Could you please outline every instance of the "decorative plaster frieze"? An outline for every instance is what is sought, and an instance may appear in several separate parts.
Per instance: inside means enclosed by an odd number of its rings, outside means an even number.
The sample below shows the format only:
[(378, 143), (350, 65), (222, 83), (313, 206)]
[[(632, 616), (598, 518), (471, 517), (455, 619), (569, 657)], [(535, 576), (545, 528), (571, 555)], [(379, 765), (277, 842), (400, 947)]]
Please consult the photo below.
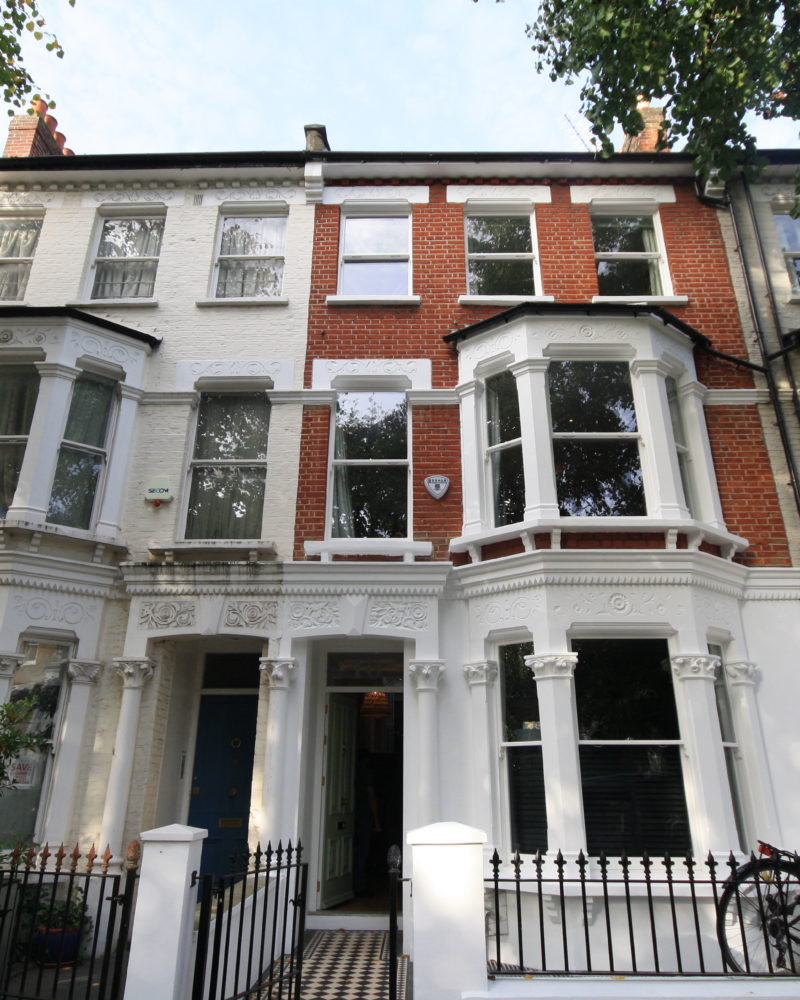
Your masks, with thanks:
[[(611, 592), (606, 591), (584, 590), (576, 595), (570, 608), (571, 613), (579, 616), (596, 618), (604, 616), (623, 617), (640, 617), (644, 615), (665, 617), (670, 610), (674, 613), (680, 610), (673, 605), (669, 606), (655, 594), (646, 592), (617, 591)], [(559, 605), (553, 609), (557, 612), (562, 610)]]
[(297, 667), (296, 660), (291, 658), (279, 659), (273, 659), (264, 657), (259, 660), (259, 668), (268, 678), (269, 687), (274, 690), (288, 690), (296, 672)]
[(6, 327), (0, 330), (0, 346), (20, 346), (32, 348), (43, 348), (50, 344), (55, 344), (59, 339), (58, 333), (53, 328), (43, 328), (31, 327), (25, 323), (25, 326), (17, 328)]
[(432, 365), (430, 359), (373, 358), (348, 358), (344, 359), (315, 359), (312, 365), (312, 390), (327, 390), (335, 388), (335, 380), (345, 383), (348, 378), (404, 378), (410, 382), (410, 388), (420, 390), (429, 390), (432, 386)]
[(339, 627), (341, 620), (341, 609), (338, 601), (328, 600), (307, 600), (292, 603), (289, 613), (289, 626), (294, 630), (314, 629), (323, 628), (335, 629)]
[(203, 204), (214, 205), (221, 205), (227, 202), (242, 202), (251, 203), (264, 202), (266, 207), (277, 202), (283, 202), (287, 204), (297, 204), (305, 201), (305, 193), (298, 185), (282, 186), (247, 186), (243, 185), (239, 187), (228, 187), (208, 189), (202, 192)]
[(536, 654), (525, 656), (525, 664), (532, 672), (537, 680), (557, 678), (572, 678), (578, 658), (578, 653), (563, 653), (559, 654)]
[(19, 668), (24, 661), (24, 656), (20, 654), (0, 654), (0, 678), (11, 678)]
[(577, 343), (586, 344), (602, 342), (607, 342), (614, 345), (620, 342), (630, 341), (634, 333), (639, 335), (641, 331), (637, 329), (632, 320), (630, 325), (621, 325), (613, 321), (605, 322), (598, 320), (593, 323), (581, 322), (577, 320), (552, 323), (548, 327), (537, 328), (536, 333), (538, 338), (552, 348), (561, 343)]
[(264, 628), (276, 625), (277, 619), (278, 605), (277, 601), (229, 601), (225, 611), (225, 626), (231, 628), (243, 627), (249, 629)]
[(460, 347), (460, 360), (463, 365), (472, 366), (483, 360), (511, 352), (518, 336), (504, 331), (485, 337), (475, 338), (465, 342), (464, 346)]
[(474, 617), (477, 623), (486, 627), (505, 625), (512, 623), (528, 622), (533, 614), (542, 611), (543, 603), (543, 595), (539, 592), (533, 594), (517, 595), (474, 601), (469, 611)]
[(51, 208), (61, 208), (64, 200), (64, 192), (58, 191), (28, 190), (30, 191), (0, 191), (0, 210), (7, 209), (28, 208), (32, 209)]
[[(74, 599), (60, 599), (45, 597), (38, 593), (34, 596), (29, 596), (25, 594), (15, 594), (14, 599), (17, 613), (24, 616), (31, 622), (45, 622), (63, 625), (76, 626), (86, 621), (93, 621), (96, 614), (96, 607), (80, 600)], [(30, 586), (30, 579), (25, 582)]]
[(100, 189), (84, 192), (81, 203), (83, 208), (94, 208), (105, 204), (112, 205), (137, 204), (143, 207), (152, 206), (155, 210), (167, 206), (183, 204), (185, 197), (185, 192), (180, 189), (127, 187), (120, 189)]
[[(125, 368), (129, 365), (133, 352), (117, 341), (98, 336), (80, 331), (72, 331), (70, 337), (70, 343), (75, 348), (76, 354), (84, 354), (102, 359), (113, 363)], [(140, 355), (144, 352), (136, 352)]]
[(138, 622), (139, 628), (154, 629), (186, 628), (194, 626), (196, 617), (196, 604), (192, 601), (163, 601), (161, 602), (144, 602), (140, 608)]
[[(63, 594), (69, 594), (71, 598), (80, 598), (102, 599), (116, 596), (115, 591), (114, 581), (110, 580), (108, 586), (97, 585), (93, 586), (78, 584), (71, 580), (51, 579), (42, 578), (35, 581), (36, 589), (40, 597), (42, 591)], [(0, 574), (0, 586), (28, 589), (32, 587), (32, 577), (23, 573), (6, 574)], [(15, 594), (14, 599), (17, 605), (17, 609), (24, 613), (21, 609), (27, 599), (19, 594)], [(87, 611), (88, 617), (93, 617), (96, 609), (92, 608)]]
[(128, 689), (141, 689), (153, 675), (155, 667), (153, 661), (148, 658), (135, 659), (121, 658), (114, 658), (113, 664), (117, 674), (123, 678), (123, 688)]
[(465, 679), (470, 687), (477, 686), (489, 686), (493, 684), (497, 678), (498, 674), (498, 664), (494, 661), (479, 661), (464, 664), (463, 671)]
[(176, 365), (174, 390), (180, 392), (193, 391), (198, 380), (202, 378), (262, 379), (269, 378), (275, 389), (288, 390), (292, 388), (294, 367), (293, 361), (286, 359), (268, 359), (232, 360), (223, 359), (207, 360), (179, 360)]
[(671, 657), (672, 671), (676, 679), (680, 680), (697, 679), (714, 681), (721, 663), (720, 657), (708, 654), (700, 654), (698, 655), (677, 655)]
[[(523, 590), (561, 587), (562, 592), (567, 588), (592, 587), (604, 587), (625, 590), (635, 587), (681, 588), (689, 587), (741, 600), (743, 594), (741, 586), (698, 573), (674, 573), (661, 569), (646, 573), (573, 573), (568, 570), (558, 573), (548, 570), (540, 572), (533, 571), (523, 572), (510, 579), (475, 581), (468, 578), (480, 570), (488, 573), (493, 568), (490, 562), (464, 567), (466, 580), (462, 584), (461, 595), (470, 599)], [(790, 599), (790, 592), (779, 592), (773, 599)], [(537, 550), (536, 556), (549, 555), (550, 550)], [(759, 593), (747, 594), (748, 598), (758, 598)], [(736, 568), (736, 564), (727, 563), (725, 568)], [(798, 591), (794, 590), (794, 600), (797, 600)]]
[(445, 672), (444, 661), (438, 660), (411, 660), (408, 666), (409, 675), (417, 691), (437, 692), (440, 682)]
[(738, 605), (733, 599), (727, 599), (720, 595), (702, 592), (692, 602), (697, 614), (698, 619), (703, 621), (710, 627), (722, 627), (732, 632), (739, 623), (739, 610)]
[(393, 631), (399, 629), (422, 631), (429, 629), (429, 610), (427, 604), (419, 602), (383, 601), (370, 601), (368, 615), (368, 627), (376, 629), (387, 629)]
[(70, 680), (73, 685), (89, 685), (95, 683), (101, 671), (102, 664), (95, 661), (82, 661), (72, 660), (68, 662), (67, 672)]
[(760, 670), (755, 662), (747, 661), (737, 661), (725, 664), (725, 671), (729, 682), (732, 686), (741, 685), (754, 686), (757, 682), (760, 675)]

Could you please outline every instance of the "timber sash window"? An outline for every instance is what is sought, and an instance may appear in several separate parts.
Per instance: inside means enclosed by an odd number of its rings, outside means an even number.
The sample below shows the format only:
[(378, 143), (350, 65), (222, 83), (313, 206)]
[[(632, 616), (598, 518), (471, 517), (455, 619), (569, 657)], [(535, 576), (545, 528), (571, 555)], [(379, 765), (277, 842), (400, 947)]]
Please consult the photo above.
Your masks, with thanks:
[(467, 251), (468, 291), (469, 295), (502, 296), (532, 296), (536, 294), (534, 271), (533, 236), (530, 215), (515, 215), (471, 214), (466, 217), (465, 224)]
[(186, 539), (260, 539), (261, 532), (266, 472), (267, 441), (269, 422), (269, 401), (264, 393), (240, 394), (203, 393), (200, 401), (193, 454), (190, 466), (190, 484), (186, 528)]
[(794, 293), (800, 293), (800, 219), (794, 218), (787, 212), (775, 212), (773, 216), (780, 240), (786, 266)]
[(515, 378), (511, 372), (506, 371), (486, 379), (485, 386), (487, 426), (487, 458), (491, 472), (490, 477), (495, 527), (522, 521), (524, 516), (525, 494), (519, 402)]
[(660, 296), (668, 293), (667, 283), (664, 279), (665, 263), (654, 214), (592, 214), (592, 226), (599, 292), (600, 296)]
[(39, 384), (39, 374), (34, 366), (20, 366), (0, 368), (0, 517), (4, 517), (12, 504), (18, 481), (38, 394)]
[(275, 298), (281, 296), (284, 267), (284, 247), (287, 220), (285, 216), (225, 216), (222, 220), (219, 249), (216, 264), (215, 297), (220, 298)]
[(738, 837), (740, 850), (747, 851), (748, 845), (742, 800), (741, 780), (739, 774), (739, 766), (740, 750), (734, 723), (734, 719), (725, 672), (722, 646), (715, 644), (708, 644), (708, 650), (711, 655), (719, 657), (720, 662), (715, 675), (714, 688), (720, 727), (720, 732)]
[(165, 220), (163, 216), (109, 217), (103, 220), (93, 270), (91, 299), (151, 298), (154, 294), (155, 281)]
[(345, 215), (342, 224), (339, 293), (343, 295), (369, 296), (408, 295), (411, 291), (410, 268), (410, 216), (406, 214), (380, 216)]
[(42, 218), (22, 218), (9, 217), (0, 219), (0, 300), (21, 300), (24, 296), (32, 261), (42, 226)]

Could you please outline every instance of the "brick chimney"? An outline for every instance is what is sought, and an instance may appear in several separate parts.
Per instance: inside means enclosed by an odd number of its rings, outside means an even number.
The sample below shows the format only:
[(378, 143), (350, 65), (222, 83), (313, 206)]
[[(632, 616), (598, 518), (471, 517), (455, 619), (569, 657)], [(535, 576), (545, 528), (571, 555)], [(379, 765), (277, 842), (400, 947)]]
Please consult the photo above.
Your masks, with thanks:
[(659, 139), (665, 136), (663, 108), (651, 106), (649, 101), (641, 96), (637, 102), (637, 108), (644, 121), (644, 129), (636, 135), (626, 135), (621, 148), (622, 153), (637, 152), (642, 153), (669, 152), (666, 148), (658, 149)]
[(49, 103), (37, 98), (32, 105), (32, 113), (15, 116), (10, 121), (8, 134), (3, 157), (27, 157), (73, 155), (71, 150), (65, 148), (66, 138), (62, 133), (56, 131), (57, 120), (49, 114)]

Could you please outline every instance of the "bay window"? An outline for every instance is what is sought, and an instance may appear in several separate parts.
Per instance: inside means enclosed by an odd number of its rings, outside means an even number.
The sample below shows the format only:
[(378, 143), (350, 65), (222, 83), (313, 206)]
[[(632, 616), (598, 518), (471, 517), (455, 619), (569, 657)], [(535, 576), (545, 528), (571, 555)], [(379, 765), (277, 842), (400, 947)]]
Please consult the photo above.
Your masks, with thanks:
[(4, 517), (14, 498), (39, 390), (39, 373), (34, 366), (10, 366), (0, 369), (0, 517)]
[(267, 443), (269, 423), (269, 401), (264, 393), (203, 393), (200, 400), (193, 452), (189, 473), (189, 494), (185, 539), (260, 539), (265, 489)]
[(794, 218), (787, 212), (775, 211), (773, 215), (793, 292), (800, 293), (800, 219)]
[(24, 296), (32, 261), (38, 241), (42, 225), (42, 218), (7, 217), (0, 219), (0, 300), (21, 300)]
[(217, 298), (275, 298), (281, 296), (284, 267), (284, 250), (287, 216), (259, 216), (239, 215), (223, 217), (220, 229), (218, 251), (215, 268), (214, 293)]
[(532, 296), (537, 293), (535, 281), (532, 222), (530, 214), (520, 215), (469, 214), (465, 220), (468, 282), (468, 294), (473, 295), (496, 296)]
[(652, 214), (593, 213), (591, 218), (599, 292), (601, 296), (623, 297), (638, 296), (660, 296), (670, 294), (664, 254), (656, 217)]
[(128, 217), (110, 217), (102, 220), (96, 255), (92, 266), (91, 299), (153, 298), (156, 275), (165, 220), (163, 215), (136, 215)]
[(489, 464), (495, 527), (523, 520), (525, 497), (520, 416), (516, 380), (510, 372), (506, 371), (486, 379), (485, 385), (487, 424), (487, 460)]
[(358, 214), (344, 215), (342, 220), (339, 289), (340, 295), (365, 296), (407, 296), (411, 291), (410, 246), (410, 216), (406, 214), (392, 214), (372, 215)]
[(339, 392), (336, 402), (333, 443), (331, 533), (334, 538), (403, 538), (409, 534), (408, 511), (408, 412), (405, 392)]

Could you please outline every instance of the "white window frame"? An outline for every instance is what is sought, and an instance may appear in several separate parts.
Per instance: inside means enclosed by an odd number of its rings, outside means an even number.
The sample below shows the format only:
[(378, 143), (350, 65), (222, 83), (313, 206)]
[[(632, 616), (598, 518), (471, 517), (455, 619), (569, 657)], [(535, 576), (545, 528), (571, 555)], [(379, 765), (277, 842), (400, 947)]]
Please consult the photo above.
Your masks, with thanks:
[(612, 302), (617, 301), (621, 302), (642, 301), (655, 302), (674, 299), (673, 290), (658, 206), (647, 203), (599, 201), (591, 203), (590, 210), (591, 221), (603, 217), (649, 217), (652, 221), (656, 249), (652, 251), (622, 252), (594, 252), (595, 265), (603, 260), (616, 261), (630, 260), (635, 261), (653, 261), (657, 263), (661, 290), (656, 292), (652, 290), (638, 294), (616, 296), (599, 294), (591, 301)]
[(4, 210), (0, 213), (0, 220), (12, 220), (18, 222), (35, 221), (39, 222), (39, 230), (34, 244), (33, 253), (29, 256), (0, 257), (0, 264), (17, 264), (26, 265), (25, 279), (20, 283), (20, 294), (13, 298), (0, 295), (0, 304), (6, 304), (23, 301), (27, 289), (27, 285), (30, 278), (30, 273), (35, 254), (41, 235), (44, 217), (44, 211), (35, 211), (27, 210), (15, 212)]
[(777, 242), (781, 252), (790, 284), (790, 293), (794, 301), (800, 294), (800, 274), (798, 274), (798, 266), (800, 266), (800, 250), (791, 250), (785, 247), (782, 239), (780, 230), (775, 222), (775, 216), (779, 216), (789, 218), (796, 229), (798, 242), (800, 243), (800, 218), (792, 219), (789, 210), (789, 206), (783, 205), (772, 205), (773, 223), (775, 227)]
[[(284, 294), (285, 267), (286, 257), (286, 241), (288, 226), (289, 209), (288, 205), (253, 206), (245, 204), (226, 204), (221, 206), (215, 239), (214, 254), (214, 261), (210, 286), (210, 300), (204, 300), (203, 304), (240, 304), (244, 303), (253, 304), (285, 304), (289, 301)], [(220, 263), (224, 260), (245, 261), (280, 261), (282, 266), (281, 273), (280, 290), (277, 295), (261, 296), (219, 296)], [(259, 218), (282, 219), (284, 223), (281, 253), (269, 254), (235, 255), (222, 255), (221, 249), (226, 221), (238, 218)]]
[[(337, 294), (327, 296), (326, 302), (331, 305), (372, 304), (399, 305), (417, 305), (421, 301), (419, 296), (413, 295), (413, 230), (411, 204), (405, 201), (372, 201), (364, 200), (342, 203), (340, 216), (337, 282)], [(400, 254), (385, 254), (373, 253), (345, 254), (346, 228), (349, 220), (360, 219), (393, 219), (402, 218), (407, 220), (407, 252)], [(406, 289), (404, 293), (393, 294), (361, 292), (357, 293), (343, 293), (343, 269), (346, 263), (359, 263), (406, 262)]]
[[(494, 379), (507, 372), (513, 378), (513, 374), (504, 368), (484, 374), (482, 379), (483, 411), (483, 443), (485, 489), (486, 493), (485, 501), (492, 525), (496, 527), (503, 527), (497, 525), (497, 512), (495, 500), (493, 456), (519, 447), (521, 456), (524, 450), (522, 433), (519, 437), (503, 441), (492, 443), (489, 408), (489, 383)], [(520, 420), (520, 427), (522, 431), (518, 392), (516, 398), (518, 416)], [(521, 499), (523, 510), (525, 506), (524, 473), (523, 467), (523, 495)], [(516, 393), (516, 378), (513, 385)], [(520, 522), (506, 522), (511, 524)]]
[[(88, 267), (85, 285), (85, 304), (124, 306), (142, 306), (157, 305), (156, 288), (166, 226), (167, 208), (162, 204), (138, 205), (130, 206), (101, 206), (98, 211), (91, 243), (92, 254)], [(164, 220), (158, 256), (106, 258), (98, 256), (105, 225), (109, 221), (143, 220), (141, 219), (160, 219)], [(98, 263), (117, 261), (154, 262), (153, 288), (151, 296), (132, 296), (99, 298), (94, 296), (94, 292)]]
[[(542, 279), (538, 243), (535, 210), (530, 203), (509, 202), (466, 202), (464, 208), (464, 241), (466, 280), (466, 293), (459, 296), (459, 304), (487, 304), (512, 305), (518, 302), (531, 301), (547, 302), (554, 301), (554, 296), (542, 294)], [(494, 218), (527, 217), (530, 227), (531, 249), (530, 253), (497, 253), (475, 254), (469, 252), (467, 226), (467, 219), (493, 216)], [(471, 259), (490, 260), (530, 260), (533, 282), (533, 292), (528, 294), (516, 293), (490, 294), (486, 295), (472, 292), (469, 287), (469, 265)]]

